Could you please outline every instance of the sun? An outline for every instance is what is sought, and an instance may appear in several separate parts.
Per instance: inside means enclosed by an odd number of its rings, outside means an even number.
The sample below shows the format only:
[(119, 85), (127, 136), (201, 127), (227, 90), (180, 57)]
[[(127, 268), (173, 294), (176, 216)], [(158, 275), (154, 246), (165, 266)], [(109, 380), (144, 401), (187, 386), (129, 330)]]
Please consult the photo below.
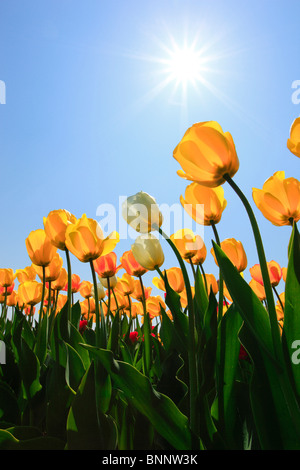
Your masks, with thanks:
[(196, 50), (194, 46), (185, 45), (181, 47), (175, 43), (172, 50), (167, 51), (169, 56), (164, 61), (166, 66), (165, 71), (166, 75), (168, 76), (170, 81), (174, 81), (177, 86), (181, 85), (185, 88), (189, 84), (196, 85), (197, 82), (202, 81), (203, 77), (201, 73), (202, 71), (202, 59), (200, 50)]

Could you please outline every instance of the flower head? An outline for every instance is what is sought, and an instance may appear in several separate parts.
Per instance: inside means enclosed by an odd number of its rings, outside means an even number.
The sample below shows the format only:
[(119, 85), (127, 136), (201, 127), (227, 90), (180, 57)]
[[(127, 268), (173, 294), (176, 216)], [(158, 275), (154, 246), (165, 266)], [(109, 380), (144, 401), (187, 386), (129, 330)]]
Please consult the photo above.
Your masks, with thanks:
[(131, 248), (133, 254), (135, 258), (141, 266), (148, 270), (154, 270), (162, 265), (164, 261), (164, 254), (159, 240), (153, 234), (149, 233), (138, 236)]
[(179, 176), (185, 179), (193, 181), (209, 187), (217, 187), (225, 182), (224, 175), (227, 174), (231, 177), (236, 173), (239, 167), (239, 163), (233, 139), (229, 132), (224, 132), (219, 124), (214, 121), (195, 123), (188, 129), (180, 142), (176, 147), (173, 153), (174, 157), (183, 169), (177, 172)]
[(290, 129), (290, 136), (287, 141), (287, 148), (295, 155), (300, 158), (300, 117), (299, 117), (294, 120), (294, 121)]
[(45, 230), (41, 229), (36, 230), (31, 232), (25, 241), (26, 246), (28, 254), (33, 264), (40, 266), (48, 266), (56, 253), (57, 249), (51, 242), (50, 238), (46, 234)]
[(48, 216), (43, 218), (44, 228), (47, 235), (50, 239), (53, 245), (61, 250), (65, 250), (65, 239), (66, 229), (70, 224), (74, 224), (76, 221), (76, 217), (68, 211), (63, 209), (54, 210), (49, 213)]
[(224, 197), (224, 190), (221, 186), (214, 188), (206, 187), (197, 183), (192, 183), (185, 189), (185, 196), (180, 196), (180, 201), (184, 209), (198, 224), (206, 226), (212, 225), (212, 223), (216, 224), (220, 222), (223, 212), (227, 205), (227, 201)]
[(285, 178), (285, 171), (278, 171), (264, 183), (262, 189), (253, 188), (253, 198), (256, 205), (263, 215), (267, 219), (274, 225), (277, 226), (292, 225), (294, 221), (297, 222), (300, 218), (300, 182), (295, 177)]
[[(247, 266), (247, 257), (243, 246), (241, 242), (236, 240), (233, 238), (228, 238), (221, 242), (221, 248), (240, 273), (245, 270)], [(211, 251), (217, 265), (217, 261), (215, 255), (213, 247)]]
[(156, 229), (162, 225), (163, 218), (155, 199), (146, 192), (141, 191), (136, 194), (132, 196), (128, 197), (122, 206), (122, 215), (129, 225), (137, 231), (137, 232), (146, 233)]

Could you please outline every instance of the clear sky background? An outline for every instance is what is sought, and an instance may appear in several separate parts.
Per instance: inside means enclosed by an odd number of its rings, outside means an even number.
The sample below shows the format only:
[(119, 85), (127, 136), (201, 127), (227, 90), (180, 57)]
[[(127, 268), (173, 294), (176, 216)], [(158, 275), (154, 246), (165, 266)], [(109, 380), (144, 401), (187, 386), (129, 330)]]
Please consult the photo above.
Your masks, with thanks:
[[(300, 104), (292, 103), (292, 82), (300, 79), (299, 60), (299, 30), (300, 2), (296, 0), (231, 0), (197, 1), (153, 0), (149, 1), (119, 0), (0, 0), (0, 79), (6, 84), (6, 105), (0, 105), (1, 211), (1, 267), (22, 268), (31, 264), (25, 245), (25, 239), (32, 230), (43, 227), (43, 218), (53, 209), (66, 208), (79, 218), (83, 213), (98, 220), (97, 209), (101, 204), (113, 204), (119, 217), (119, 196), (129, 196), (141, 190), (154, 196), (159, 204), (176, 204), (188, 183), (177, 176), (178, 164), (172, 157), (173, 150), (189, 126), (198, 121), (215, 120), (233, 136), (240, 161), (240, 168), (234, 179), (252, 202), (262, 234), (267, 260), (275, 259), (283, 267), (287, 262), (287, 245), (291, 231), (289, 227), (275, 227), (261, 215), (252, 200), (252, 187), (261, 188), (265, 180), (278, 170), (284, 170), (287, 176), (299, 177), (300, 160), (288, 151), (286, 144), (292, 122), (300, 113)], [(175, 43), (180, 47), (194, 42), (206, 65), (202, 75), (204, 83), (188, 87), (185, 97), (174, 81), (163, 87), (165, 77), (163, 60), (169, 57), (167, 50)], [(250, 279), (248, 268), (258, 262), (250, 224), (240, 201), (228, 185), (223, 185), (228, 204), (218, 228), (221, 240), (231, 237), (241, 240), (249, 257), (245, 278)], [(91, 281), (89, 266), (81, 264), (72, 256), (73, 272)], [(167, 244), (163, 242), (166, 259), (164, 269), (178, 264)], [(218, 275), (217, 268), (210, 253), (204, 265), (206, 272)], [(116, 249), (118, 256), (130, 248), (133, 239), (120, 241)], [(204, 239), (209, 253), (213, 235), (210, 227), (204, 229)]]

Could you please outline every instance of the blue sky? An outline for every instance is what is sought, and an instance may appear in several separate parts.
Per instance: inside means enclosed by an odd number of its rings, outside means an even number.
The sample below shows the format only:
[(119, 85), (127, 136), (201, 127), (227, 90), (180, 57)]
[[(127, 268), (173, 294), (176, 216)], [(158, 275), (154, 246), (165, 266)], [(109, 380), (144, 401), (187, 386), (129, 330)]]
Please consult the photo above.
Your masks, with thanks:
[[(300, 105), (292, 103), (292, 83), (300, 78), (299, 65), (299, 23), (300, 5), (297, 0), (207, 1), (130, 1), (26, 0), (0, 0), (0, 78), (6, 85), (6, 105), (0, 105), (1, 211), (2, 229), (0, 233), (1, 267), (21, 268), (30, 264), (24, 240), (32, 230), (43, 227), (43, 218), (53, 209), (66, 208), (79, 218), (84, 213), (97, 220), (97, 207), (102, 204), (112, 204), (118, 210), (119, 196), (129, 196), (141, 190), (152, 194), (159, 204), (177, 204), (187, 184), (175, 174), (179, 166), (172, 156), (173, 150), (189, 126), (198, 121), (217, 120), (233, 136), (240, 161), (240, 168), (234, 179), (251, 201), (260, 227), (268, 261), (273, 259), (286, 266), (290, 227), (276, 228), (261, 215), (254, 205), (251, 194), (252, 187), (260, 187), (275, 171), (284, 170), (287, 176), (299, 177), (299, 160), (286, 149), (290, 125), (300, 113)], [(174, 82), (161, 88), (163, 66), (158, 59), (166, 58), (173, 41), (180, 46), (185, 40), (189, 45), (195, 38), (210, 69), (202, 72), (208, 86), (189, 87), (184, 101), (180, 88), (174, 90)], [(242, 241), (248, 255), (248, 267), (258, 262), (249, 221), (240, 202), (229, 186), (225, 185), (224, 190), (228, 204), (218, 228), (221, 240), (232, 237)], [(73, 270), (83, 278), (91, 280), (89, 268), (72, 257)], [(165, 269), (177, 264), (168, 246), (163, 242), (166, 258)], [(133, 239), (120, 241), (115, 252), (119, 255), (129, 248)], [(206, 272), (219, 273), (210, 254), (205, 263)], [(205, 228), (204, 239), (209, 252), (213, 236), (210, 228)], [(248, 268), (244, 277), (249, 279)]]

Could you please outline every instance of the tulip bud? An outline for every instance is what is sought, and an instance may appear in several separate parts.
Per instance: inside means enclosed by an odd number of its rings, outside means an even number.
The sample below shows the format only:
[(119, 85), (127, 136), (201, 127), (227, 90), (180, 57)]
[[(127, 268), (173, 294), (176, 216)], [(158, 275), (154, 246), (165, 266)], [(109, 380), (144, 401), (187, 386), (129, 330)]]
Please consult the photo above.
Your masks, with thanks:
[(162, 215), (156, 202), (154, 198), (147, 193), (142, 191), (132, 196), (128, 197), (122, 206), (122, 215), (128, 224), (138, 232), (144, 233), (148, 233), (151, 231), (156, 229), (161, 226), (163, 219)]
[(139, 236), (135, 241), (131, 248), (133, 254), (138, 263), (146, 269), (149, 270), (153, 270), (162, 265), (164, 261), (164, 254), (160, 243), (158, 239), (153, 235), (149, 233)]

